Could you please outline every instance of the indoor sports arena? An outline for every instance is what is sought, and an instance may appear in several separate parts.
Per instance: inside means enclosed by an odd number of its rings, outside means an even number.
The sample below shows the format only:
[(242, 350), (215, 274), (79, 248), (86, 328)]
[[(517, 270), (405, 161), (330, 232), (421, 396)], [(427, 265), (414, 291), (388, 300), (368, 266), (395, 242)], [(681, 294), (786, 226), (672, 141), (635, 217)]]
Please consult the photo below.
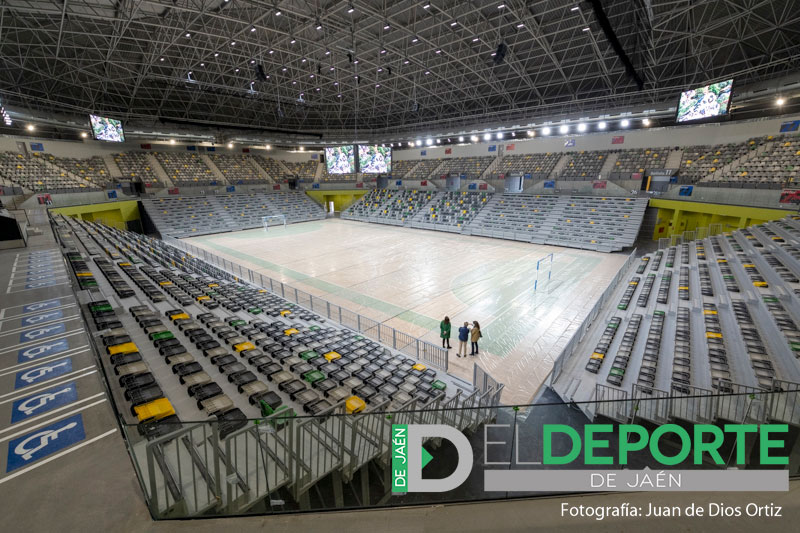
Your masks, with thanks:
[(277, 0), (5, 0), (0, 3), (0, 513), (2, 531), (372, 531), (753, 531), (794, 531), (800, 514), (800, 12), (797, 0), (583, 0), (475, 1)]

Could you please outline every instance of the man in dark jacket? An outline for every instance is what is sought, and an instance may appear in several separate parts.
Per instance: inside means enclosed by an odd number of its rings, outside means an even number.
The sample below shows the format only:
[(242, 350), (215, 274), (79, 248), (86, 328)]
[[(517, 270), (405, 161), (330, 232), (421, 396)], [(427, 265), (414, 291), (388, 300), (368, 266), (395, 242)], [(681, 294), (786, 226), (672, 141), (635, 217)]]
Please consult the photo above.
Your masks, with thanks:
[(464, 322), (464, 325), (458, 329), (459, 337), (459, 347), (457, 353), (457, 357), (461, 357), (462, 351), (465, 358), (467, 355), (467, 343), (469, 339), (469, 326), (468, 322)]

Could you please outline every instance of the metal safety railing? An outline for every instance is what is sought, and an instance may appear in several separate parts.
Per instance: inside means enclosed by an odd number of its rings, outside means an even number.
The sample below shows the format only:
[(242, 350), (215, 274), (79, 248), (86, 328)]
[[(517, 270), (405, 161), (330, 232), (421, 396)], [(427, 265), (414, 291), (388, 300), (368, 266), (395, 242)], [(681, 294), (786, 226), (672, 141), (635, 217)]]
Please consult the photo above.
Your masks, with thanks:
[(164, 237), (163, 242), (232, 275), (238, 279), (265, 289), (291, 302), (362, 334), (367, 337), (426, 363), (440, 370), (447, 372), (449, 368), (447, 350), (429, 342), (420, 339), (382, 323), (349, 310), (334, 303), (291, 286), (180, 240), (170, 237)]
[(631, 265), (636, 258), (636, 250), (634, 249), (607, 287), (598, 299), (583, 322), (573, 334), (555, 361), (550, 376), (548, 384), (552, 387), (558, 379), (562, 371), (564, 366), (571, 358), (586, 333), (598, 317), (601, 310), (613, 293), (624, 276), (626, 276)]

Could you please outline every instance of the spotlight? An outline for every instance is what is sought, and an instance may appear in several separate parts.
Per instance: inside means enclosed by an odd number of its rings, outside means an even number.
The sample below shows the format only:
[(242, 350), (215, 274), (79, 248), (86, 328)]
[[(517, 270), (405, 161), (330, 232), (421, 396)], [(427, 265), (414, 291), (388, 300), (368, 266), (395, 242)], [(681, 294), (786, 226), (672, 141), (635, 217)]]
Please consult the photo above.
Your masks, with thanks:
[(441, 140), (440, 139), (436, 139), (436, 143), (439, 144), (441, 144)]
[(415, 144), (417, 145), (415, 146), (420, 146), (422, 145), (422, 141), (421, 139), (417, 139)]
[(491, 134), (489, 133), (485, 133), (483, 137), (484, 141), (487, 141), (491, 140)]
[[(217, 51), (214, 55), (214, 57), (218, 57), (219, 55), (219, 54)], [(163, 58), (162, 59), (163, 61)]]
[(496, 138), (499, 139), (503, 139), (504, 135), (502, 132), (498, 132), (496, 135)]
[(267, 144), (266, 147), (267, 150), (271, 150), (272, 148), (270, 144)]
[(425, 73), (425, 75), (429, 75), (430, 73), (430, 71), (426, 70)]
[(535, 135), (535, 134), (534, 130), (528, 130), (527, 132), (527, 136), (530, 137), (534, 137)]
[(650, 119), (648, 118), (644, 118), (642, 121), (643, 125), (645, 126), (649, 126), (650, 124)]
[(186, 33), (185, 36), (186, 38), (190, 38), (191, 36), (191, 34), (190, 33)]
[(453, 27), (457, 25), (459, 23), (456, 21), (452, 21), (454, 22), (451, 22), (450, 26)]
[(87, 138), (88, 136), (89, 135), (85, 132), (81, 132), (81, 137), (83, 138)]
[(480, 39), (478, 37), (474, 37), (472, 40), (472, 42), (478, 42)]
[(233, 148), (233, 143), (231, 143), (229, 142), (227, 146), (229, 149)]
[(513, 135), (511, 136), (515, 138), (516, 137), (516, 133), (514, 132), (513, 131), (511, 135)]
[(585, 132), (587, 129), (587, 125), (584, 123), (580, 123), (577, 127), (578, 132)]
[(515, 28), (520, 29), (524, 27), (524, 23), (520, 23), (515, 26), (517, 27)]
[(277, 16), (281, 16), (282, 12), (280, 11), (276, 11), (275, 15)]
[(779, 107), (780, 106), (784, 105), (785, 101), (784, 98), (780, 97), (778, 99), (777, 97), (776, 103)]
[(620, 122), (620, 126), (624, 128), (628, 127), (630, 123), (628, 119), (624, 119)]
[(162, 57), (160, 59), (161, 62), (165, 61), (165, 59), (166, 58)]
[(256, 30), (255, 26), (254, 28), (253, 26), (250, 31), (253, 32), (257, 31)]
[(418, 37), (414, 37), (411, 42), (414, 43), (418, 42), (419, 41)]
[(305, 150), (304, 146), (299, 146), (299, 148), (298, 148), (300, 152), (304, 152)]
[(231, 44), (231, 46), (235, 46), (236, 45), (236, 41), (232, 41)]
[(501, 4), (496, 7), (499, 9), (504, 9), (506, 7), (505, 4)]
[(384, 30), (388, 30), (390, 29), (390, 25), (387, 23), (389, 22), (385, 23), (384, 27), (383, 28)]
[(559, 131), (561, 134), (565, 134), (569, 132), (569, 126), (565, 124), (559, 127)]
[(321, 23), (317, 22), (316, 30), (322, 30), (322, 26)]
[(294, 38), (293, 37), (290, 41), (290, 44), (294, 44), (296, 43), (296, 39)]
[(423, 5), (423, 9), (429, 9), (430, 7), (430, 3), (427, 3)]
[(172, 145), (173, 145), (177, 142), (173, 139), (170, 139), (169, 143)]
[(35, 131), (35, 126), (32, 124), (28, 124), (26, 129), (29, 131)]
[(464, 142), (464, 138), (463, 136), (459, 136), (458, 139), (459, 142)]
[(353, 4), (349, 5), (347, 12), (349, 13), (353, 13), (355, 10), (352, 5)]
[(470, 138), (470, 141), (474, 143), (478, 142), (479, 140), (478, 136), (474, 135), (473, 134)]
[(409, 147), (413, 147), (414, 143), (410, 141), (408, 144)]
[(546, 127), (542, 128), (542, 134), (546, 136), (550, 134), (551, 132), (551, 128), (549, 127)]
[(597, 128), (600, 130), (605, 130), (607, 126), (606, 122), (604, 121), (602, 121), (597, 124)]
[(427, 138), (425, 141), (426, 146), (431, 146), (433, 144), (433, 140), (431, 138)]

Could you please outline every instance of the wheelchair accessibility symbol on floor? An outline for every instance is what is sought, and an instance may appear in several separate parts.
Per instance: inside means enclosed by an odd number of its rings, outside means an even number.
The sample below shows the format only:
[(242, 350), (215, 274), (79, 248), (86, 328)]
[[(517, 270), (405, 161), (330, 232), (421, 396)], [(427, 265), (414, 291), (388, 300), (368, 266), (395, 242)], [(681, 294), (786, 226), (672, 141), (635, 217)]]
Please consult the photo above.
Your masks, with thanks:
[(64, 332), (66, 328), (64, 323), (61, 323), (53, 325), (27, 330), (20, 333), (19, 342), (22, 343), (43, 338), (54, 336)]
[(12, 412), (11, 423), (13, 424), (33, 416), (41, 414), (63, 405), (71, 403), (77, 400), (77, 391), (75, 382), (71, 382), (43, 391), (39, 392), (28, 397), (15, 401), (12, 405)]
[(54, 310), (39, 315), (35, 315), (23, 318), (21, 322), (21, 326), (30, 326), (46, 322), (49, 322), (63, 317), (63, 312), (60, 310)]
[(61, 301), (58, 299), (51, 300), (43, 301), (26, 305), (23, 309), (23, 313), (25, 313), (47, 309), (61, 305)]
[[(67, 339), (61, 339), (22, 349), (18, 351), (18, 362), (22, 363), (48, 356), (63, 352), (69, 349), (69, 345)], [(31, 330), (35, 332), (40, 330)], [(63, 323), (59, 325), (63, 327)]]
[(18, 372), (15, 379), (15, 390), (43, 381), (54, 378), (69, 372), (72, 370), (72, 362), (70, 357), (56, 361), (49, 362), (39, 366)]
[(77, 414), (34, 431), (26, 435), (13, 440), (9, 443), (8, 450), (7, 466), (6, 473), (21, 468), (71, 445), (85, 439), (85, 433), (81, 415)]

